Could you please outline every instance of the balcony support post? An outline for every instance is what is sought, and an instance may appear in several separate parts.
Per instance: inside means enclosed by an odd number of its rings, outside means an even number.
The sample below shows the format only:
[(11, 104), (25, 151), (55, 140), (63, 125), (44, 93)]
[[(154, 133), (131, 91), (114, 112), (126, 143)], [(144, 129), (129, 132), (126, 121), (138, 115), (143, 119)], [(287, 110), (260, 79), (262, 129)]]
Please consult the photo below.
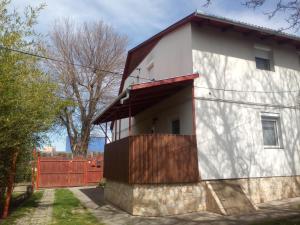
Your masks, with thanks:
[(128, 136), (132, 135), (131, 134), (131, 101), (129, 98), (129, 132)]
[(193, 135), (196, 135), (196, 124), (195, 109), (195, 91), (194, 84), (193, 82), (192, 91), (192, 121), (193, 125), (192, 123), (193, 127)]
[(121, 139), (121, 119), (119, 119), (119, 139)]
[(105, 144), (107, 144), (107, 121), (105, 124)]

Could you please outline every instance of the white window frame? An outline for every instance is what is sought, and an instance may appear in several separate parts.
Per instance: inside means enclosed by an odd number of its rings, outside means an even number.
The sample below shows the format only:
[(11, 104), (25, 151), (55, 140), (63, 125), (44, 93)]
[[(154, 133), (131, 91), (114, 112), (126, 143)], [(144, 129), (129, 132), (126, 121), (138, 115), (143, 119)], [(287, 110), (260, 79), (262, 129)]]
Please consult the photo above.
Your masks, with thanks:
[[(280, 114), (274, 113), (261, 113), (261, 122), (262, 134), (262, 138), (263, 144), (265, 149), (283, 148), (282, 138), (281, 127), (281, 119)], [(275, 129), (277, 141), (277, 145), (266, 145), (264, 144), (263, 129), (263, 121), (270, 121), (275, 122), (275, 126), (276, 130)]]
[[(273, 52), (271, 48), (267, 46), (258, 44), (255, 44), (254, 47), (254, 59), (255, 65), (257, 70), (272, 71), (276, 70), (274, 69), (274, 61)], [(258, 68), (256, 62), (256, 58), (264, 59), (269, 61), (269, 69), (262, 69)], [(260, 52), (264, 52), (267, 56), (263, 56), (259, 54), (256, 54), (260, 51)]]

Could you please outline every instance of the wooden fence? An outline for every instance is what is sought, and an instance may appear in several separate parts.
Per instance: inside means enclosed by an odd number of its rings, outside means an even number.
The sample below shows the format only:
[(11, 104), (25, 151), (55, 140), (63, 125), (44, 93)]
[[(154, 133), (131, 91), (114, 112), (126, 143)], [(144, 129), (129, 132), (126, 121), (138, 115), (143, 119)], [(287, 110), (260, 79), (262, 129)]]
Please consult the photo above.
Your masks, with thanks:
[(105, 146), (104, 160), (104, 177), (113, 180), (133, 184), (146, 184), (179, 183), (184, 183), (197, 182), (199, 177), (196, 142), (195, 136), (191, 135), (148, 134), (144, 135), (138, 135), (127, 137), (112, 143), (110, 143)]
[(39, 188), (64, 187), (81, 186), (91, 185), (99, 183), (103, 176), (103, 156), (101, 155), (95, 158), (81, 159), (65, 159), (57, 157), (38, 157), (36, 187)]

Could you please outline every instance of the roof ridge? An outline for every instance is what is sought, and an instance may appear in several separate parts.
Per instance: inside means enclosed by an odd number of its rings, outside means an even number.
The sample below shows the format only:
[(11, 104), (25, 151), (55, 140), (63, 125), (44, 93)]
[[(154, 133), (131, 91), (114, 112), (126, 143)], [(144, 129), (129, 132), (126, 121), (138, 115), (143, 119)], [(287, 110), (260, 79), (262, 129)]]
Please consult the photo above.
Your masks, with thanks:
[(254, 28), (259, 29), (266, 32), (271, 32), (277, 35), (280, 35), (288, 37), (293, 38), (300, 40), (300, 35), (296, 35), (284, 32), (282, 30), (278, 29), (278, 30), (264, 26), (257, 25), (252, 23), (248, 23), (243, 21), (238, 20), (223, 16), (222, 16), (215, 14), (202, 11), (203, 10), (196, 9), (194, 13), (195, 13), (196, 16), (212, 17), (210, 18), (215, 19), (226, 21), (225, 22), (233, 23), (241, 25), (247, 26), (250, 28)]

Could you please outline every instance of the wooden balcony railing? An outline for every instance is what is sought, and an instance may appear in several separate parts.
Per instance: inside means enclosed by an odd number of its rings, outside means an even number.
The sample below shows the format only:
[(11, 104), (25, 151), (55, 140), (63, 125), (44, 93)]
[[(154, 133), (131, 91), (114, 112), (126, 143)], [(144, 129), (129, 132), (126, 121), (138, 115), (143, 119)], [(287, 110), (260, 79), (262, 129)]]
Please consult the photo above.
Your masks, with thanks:
[(199, 176), (197, 154), (196, 139), (194, 135), (151, 134), (146, 134), (144, 135), (138, 135), (130, 136), (108, 144), (105, 146), (104, 161), (104, 177), (108, 179), (133, 184), (160, 184), (183, 183), (190, 183), (199, 181)]

